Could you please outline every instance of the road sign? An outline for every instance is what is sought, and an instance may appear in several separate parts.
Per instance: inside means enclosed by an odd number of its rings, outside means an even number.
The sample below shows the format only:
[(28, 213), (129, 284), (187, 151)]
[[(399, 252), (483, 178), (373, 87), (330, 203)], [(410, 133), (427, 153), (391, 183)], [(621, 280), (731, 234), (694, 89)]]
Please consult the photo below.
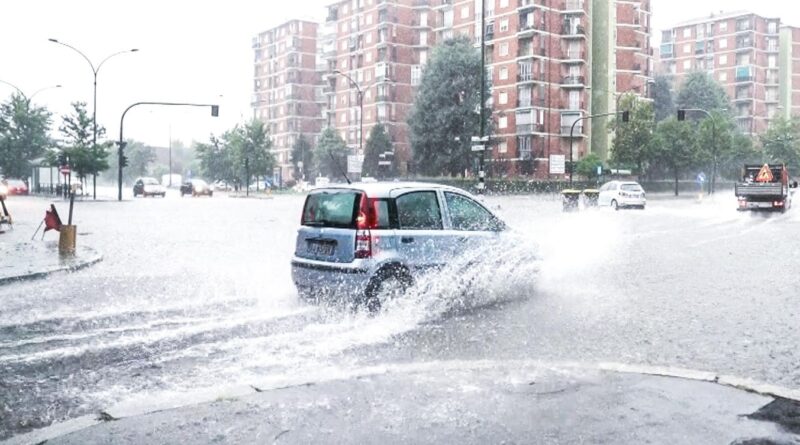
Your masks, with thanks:
[(390, 161), (379, 161), (378, 164), (380, 166), (389, 166), (393, 163)]
[(65, 176), (70, 174), (71, 170), (69, 166), (61, 166), (59, 170), (61, 174), (65, 175)]
[(347, 173), (356, 173), (360, 174), (362, 171), (363, 160), (364, 158), (363, 156), (355, 155), (349, 155), (347, 158)]
[(566, 155), (550, 155), (549, 164), (549, 174), (565, 174), (566, 170)]
[(485, 150), (485, 146), (483, 145), (472, 145), (471, 150), (471, 151), (476, 152), (484, 151)]
[(758, 182), (773, 182), (774, 177), (770, 168), (768, 164), (764, 164), (760, 170), (755, 180)]
[(598, 176), (602, 175), (602, 170), (603, 170), (601, 165), (598, 165), (597, 168), (597, 174)]

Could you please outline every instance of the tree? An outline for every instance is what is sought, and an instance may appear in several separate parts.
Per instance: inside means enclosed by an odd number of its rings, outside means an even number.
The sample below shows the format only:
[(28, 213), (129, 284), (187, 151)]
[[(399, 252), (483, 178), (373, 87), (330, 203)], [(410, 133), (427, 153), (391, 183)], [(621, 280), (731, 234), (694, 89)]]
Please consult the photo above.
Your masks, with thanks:
[(796, 175), (800, 173), (800, 117), (794, 117), (788, 119), (781, 117), (773, 119), (767, 131), (760, 139), (766, 157), (768, 161), (776, 163), (785, 163), (791, 174)]
[(293, 176), (295, 180), (305, 180), (313, 177), (314, 159), (314, 154), (313, 149), (305, 136), (301, 134), (297, 139), (292, 149), (291, 157), (294, 170)]
[(271, 151), (272, 144), (264, 122), (258, 119), (253, 119), (243, 125), (238, 125), (231, 131), (226, 140), (233, 155), (234, 167), (239, 173), (237, 177), (244, 178), (247, 184), (252, 176), (271, 176), (276, 161)]
[[(707, 117), (698, 123), (695, 135), (698, 153), (698, 162), (711, 166), (711, 174), (709, 182), (709, 190), (714, 191), (718, 174), (721, 170), (720, 164), (723, 162), (727, 163), (736, 162), (736, 158), (746, 155), (746, 146), (742, 144), (741, 138), (737, 141), (736, 137), (741, 134), (729, 113), (725, 110), (718, 109), (710, 111), (711, 117)], [(736, 140), (738, 145), (734, 144)]]
[(597, 172), (597, 166), (605, 167), (602, 159), (595, 153), (590, 153), (578, 162), (576, 168), (576, 173), (590, 179), (595, 179), (599, 176)]
[(616, 118), (609, 122), (609, 129), (615, 129), (612, 144), (611, 152), (612, 161), (616, 164), (630, 164), (636, 166), (637, 174), (643, 175), (650, 155), (649, 151), (651, 139), (653, 135), (654, 121), (653, 105), (649, 102), (639, 101), (636, 95), (629, 93), (620, 98), (620, 109), (630, 111), (628, 122), (622, 122), (621, 118)]
[(653, 88), (654, 110), (654, 116), (657, 123), (671, 116), (675, 115), (675, 105), (673, 97), (672, 86), (669, 78), (663, 75), (659, 75), (655, 77), (655, 82)]
[(317, 146), (314, 151), (315, 167), (316, 171), (321, 175), (331, 178), (342, 177), (342, 173), (346, 172), (348, 149), (344, 141), (333, 128), (328, 127), (321, 132)]
[(679, 195), (678, 182), (680, 176), (686, 169), (695, 164), (697, 157), (697, 152), (690, 123), (683, 121), (679, 121), (673, 116), (659, 123), (652, 141), (653, 160), (673, 175), (675, 183), (675, 196)]
[[(93, 120), (87, 111), (85, 102), (73, 102), (72, 106), (73, 110), (71, 114), (63, 116), (62, 125), (59, 129), (67, 143), (63, 148), (63, 152), (68, 156), (70, 166), (75, 172), (77, 177), (83, 181), (87, 176), (95, 176), (100, 172), (108, 169), (108, 150), (112, 144), (93, 144)], [(105, 127), (99, 126), (97, 132), (98, 137), (103, 137), (105, 133)]]
[[(149, 176), (151, 173), (151, 165), (156, 159), (155, 151), (152, 147), (146, 146), (143, 142), (127, 139), (127, 144), (124, 150), (128, 165), (123, 170), (123, 182), (131, 182), (136, 178), (144, 176)], [(118, 156), (116, 152), (111, 156), (108, 157), (108, 166), (105, 170), (106, 174), (111, 178), (116, 179), (118, 170)]]
[[(476, 50), (467, 37), (446, 40), (435, 48), (423, 72), (420, 86), (409, 118), (410, 138), (416, 170), (425, 175), (459, 175), (471, 167), (472, 153), (470, 149), (472, 135), (477, 137), (480, 124), (480, 97), (481, 86), (479, 74), (482, 68), (480, 52)], [(484, 125), (488, 129), (491, 112), (484, 112)], [(483, 86), (488, 92), (488, 79)]]
[(0, 105), (0, 172), (9, 177), (28, 178), (31, 170), (30, 161), (45, 154), (47, 149), (52, 143), (47, 134), (51, 121), (52, 114), (42, 107), (32, 107), (27, 99), (22, 94), (13, 94), (8, 101)]
[(704, 72), (693, 72), (688, 75), (682, 84), (678, 92), (676, 103), (679, 109), (692, 108), (699, 108), (707, 111), (718, 110), (725, 110), (729, 109), (729, 99), (723, 87), (710, 76)]
[(378, 123), (372, 127), (365, 149), (363, 168), (362, 170), (363, 176), (376, 177), (384, 177), (389, 171), (385, 168), (382, 169), (378, 162), (381, 160), (381, 155), (387, 152), (392, 152), (392, 143), (384, 125)]
[(234, 182), (235, 176), (233, 168), (233, 160), (231, 154), (221, 139), (211, 134), (208, 143), (195, 143), (195, 151), (199, 160), (200, 171), (203, 177), (211, 181), (223, 180), (230, 183)]

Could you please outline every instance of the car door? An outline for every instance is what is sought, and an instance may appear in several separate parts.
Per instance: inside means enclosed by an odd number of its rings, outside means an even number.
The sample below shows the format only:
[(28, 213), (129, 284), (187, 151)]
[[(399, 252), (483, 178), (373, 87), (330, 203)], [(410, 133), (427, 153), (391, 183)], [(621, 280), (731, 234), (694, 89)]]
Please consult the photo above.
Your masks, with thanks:
[(444, 231), (442, 206), (438, 194), (435, 190), (415, 190), (400, 193), (395, 196), (395, 203), (397, 211), (397, 222), (398, 252), (404, 263), (410, 268), (416, 271), (426, 270), (440, 266), (444, 264), (443, 251), (446, 247), (446, 240)]
[(505, 224), (481, 204), (469, 196), (460, 193), (444, 190), (443, 195), (446, 206), (446, 233), (449, 237), (452, 254), (458, 254), (468, 249), (478, 247), (487, 240), (494, 239), (500, 231), (504, 230)]
[(139, 179), (135, 182), (134, 189), (134, 194), (142, 194), (143, 192), (144, 184), (143, 186), (143, 181), (140, 179)]

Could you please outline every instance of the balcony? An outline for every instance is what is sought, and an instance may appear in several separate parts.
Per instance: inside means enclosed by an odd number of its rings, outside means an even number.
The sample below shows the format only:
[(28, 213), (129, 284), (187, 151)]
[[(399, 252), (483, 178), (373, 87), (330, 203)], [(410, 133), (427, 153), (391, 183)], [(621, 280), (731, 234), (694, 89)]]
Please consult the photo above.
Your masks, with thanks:
[(752, 25), (750, 21), (738, 21), (736, 25), (736, 32), (741, 32), (748, 31), (752, 29)]
[(537, 81), (537, 77), (535, 73), (531, 72), (522, 72), (517, 75), (517, 82), (521, 83), (528, 82), (535, 82)]
[(662, 43), (660, 49), (660, 54), (662, 58), (672, 58), (674, 55), (674, 44), (672, 43)]
[(332, 22), (337, 21), (338, 17), (338, 10), (334, 9), (330, 9), (326, 18), (326, 22)]
[(584, 0), (566, 0), (564, 4), (564, 8), (563, 13), (567, 14), (584, 13)]
[(586, 33), (584, 27), (580, 25), (573, 26), (569, 24), (564, 24), (562, 27), (562, 36), (566, 38), (585, 38)]
[(518, 134), (525, 135), (535, 133), (544, 133), (544, 124), (540, 123), (527, 123), (523, 124), (516, 124), (516, 133)]
[[(574, 131), (572, 131), (572, 135), (575, 137), (579, 137), (583, 136), (583, 125), (584, 124), (580, 123), (574, 126)], [(568, 137), (571, 135), (572, 126), (570, 125), (563, 125), (562, 123), (561, 130), (561, 136)]]
[(735, 82), (749, 82), (754, 80), (754, 70), (752, 66), (746, 65), (748, 66), (740, 66), (736, 67), (735, 74)]
[(581, 63), (585, 62), (585, 53), (582, 49), (578, 50), (567, 51), (564, 58), (562, 61), (566, 63)]
[(567, 88), (583, 88), (585, 84), (585, 76), (573, 76), (569, 75), (571, 76), (566, 76), (562, 77), (561, 82), (561, 86)]
[(733, 101), (736, 102), (740, 102), (751, 101), (753, 100), (753, 96), (752, 92), (748, 91), (745, 91), (741, 92), (737, 92)]
[(518, 9), (527, 9), (535, 7), (535, 0), (518, 0)]

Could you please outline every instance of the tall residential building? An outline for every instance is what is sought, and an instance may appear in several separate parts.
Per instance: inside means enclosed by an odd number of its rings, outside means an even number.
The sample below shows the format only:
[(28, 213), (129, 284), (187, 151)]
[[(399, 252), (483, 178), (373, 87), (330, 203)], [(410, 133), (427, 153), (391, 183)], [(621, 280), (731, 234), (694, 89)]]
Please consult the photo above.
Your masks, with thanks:
[(328, 65), (325, 89), (327, 98), (328, 124), (338, 130), (349, 147), (357, 151), (362, 142), (360, 98), (363, 102), (363, 144), (365, 144), (372, 127), (381, 122), (387, 129), (399, 169), (404, 172), (410, 167), (408, 162), (411, 158), (407, 120), (415, 95), (415, 87), (420, 83), (422, 66), (426, 63), (430, 49), (434, 42), (432, 2), (416, 0), (343, 0), (329, 5), (326, 25), (332, 29), (333, 49), (325, 52)]
[[(592, 114), (612, 113), (617, 111), (618, 101), (625, 93), (633, 93), (646, 100), (650, 99), (654, 73), (653, 52), (651, 44), (651, 0), (594, 0), (592, 15), (593, 20), (592, 43)], [(608, 158), (611, 136), (607, 129), (608, 119), (598, 118), (592, 122), (591, 151), (604, 159)]]
[[(737, 125), (743, 132), (753, 135), (762, 133), (767, 129), (770, 119), (777, 114), (782, 103), (786, 114), (800, 105), (800, 94), (794, 95), (788, 92), (797, 86), (795, 73), (800, 74), (791, 54), (799, 54), (795, 49), (798, 35), (791, 27), (781, 31), (780, 19), (762, 17), (749, 12), (734, 12), (714, 15), (681, 23), (671, 29), (663, 31), (660, 51), (661, 69), (674, 77), (673, 85), (678, 86), (686, 74), (695, 71), (707, 72), (724, 87), (731, 100)], [(781, 51), (786, 55), (781, 58)]]
[(273, 175), (277, 183), (290, 179), (294, 168), (291, 158), (291, 150), (300, 134), (313, 143), (320, 133), (324, 120), (324, 97), (322, 93), (321, 74), (318, 64), (318, 24), (309, 21), (293, 20), (260, 34), (252, 40), (255, 53), (254, 92), (252, 105), (255, 117), (265, 122), (268, 126), (273, 145), (273, 149), (278, 165)]
[(779, 60), (779, 110), (785, 118), (789, 118), (794, 115), (800, 116), (800, 28), (785, 26), (780, 29), (779, 49), (780, 53)]

